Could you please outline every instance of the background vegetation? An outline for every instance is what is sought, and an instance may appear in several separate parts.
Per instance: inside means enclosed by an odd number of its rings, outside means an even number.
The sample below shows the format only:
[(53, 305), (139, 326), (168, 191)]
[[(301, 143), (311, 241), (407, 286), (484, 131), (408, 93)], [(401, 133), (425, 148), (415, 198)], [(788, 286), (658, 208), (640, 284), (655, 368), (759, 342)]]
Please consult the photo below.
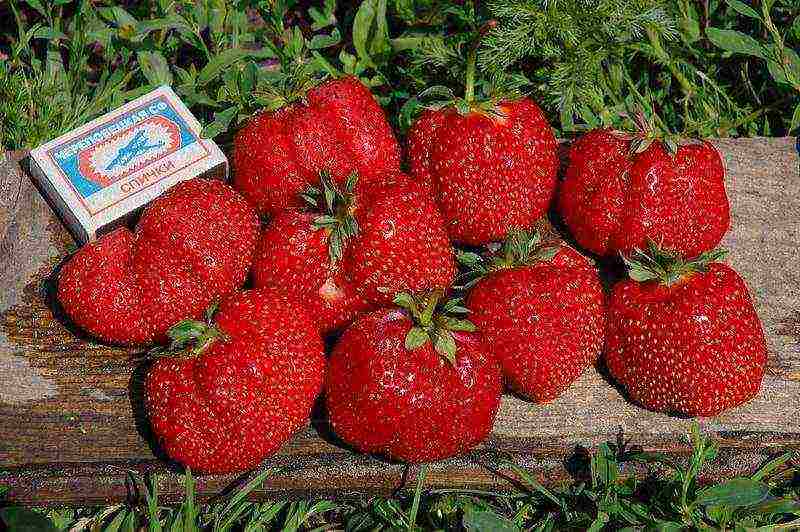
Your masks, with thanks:
[(795, 0), (489, 0), (478, 5), (466, 0), (366, 0), (359, 2), (276, 0), (165, 0), (129, 1), (12, 0), (0, 3), (0, 143), (7, 149), (30, 148), (162, 83), (170, 83), (215, 136), (234, 128), (256, 110), (295, 98), (304, 85), (332, 72), (356, 74), (373, 88), (400, 131), (407, 126), (418, 103), (417, 96), (463, 91), (464, 62), (478, 37), (478, 92), (488, 97), (521, 90), (542, 104), (558, 134), (568, 137), (586, 127), (603, 124), (626, 127), (625, 112), (636, 106), (658, 113), (665, 128), (695, 136), (779, 136), (794, 133), (800, 122), (800, 4)]
[[(206, 126), (205, 133), (225, 143), (233, 131), (256, 110), (294, 100), (317, 78), (344, 73), (356, 75), (371, 86), (401, 135), (420, 105), (464, 92), (465, 60), (473, 52), (479, 65), (477, 91), (484, 99), (525, 92), (541, 104), (559, 136), (572, 136), (594, 125), (630, 126), (625, 114), (639, 107), (660, 117), (659, 126), (694, 136), (779, 136), (796, 133), (800, 120), (800, 1), (784, 0), (491, 0), (479, 3), (441, 0), (366, 0), (358, 2), (271, 0), (149, 0), (145, 1), (63, 0), (0, 1), (0, 147), (8, 150), (33, 147), (159, 85), (170, 83)], [(715, 485), (701, 484), (702, 468), (716, 456), (716, 445), (695, 431), (690, 437), (695, 451), (686, 463), (676, 464), (664, 456), (645, 453), (616, 441), (583, 453), (571, 484), (550, 491), (540, 485), (524, 470), (513, 468), (518, 481), (500, 493), (453, 490), (423, 490), (424, 469), (416, 481), (416, 490), (396, 497), (349, 502), (330, 500), (252, 503), (246, 497), (269, 474), (267, 470), (230, 497), (202, 504), (195, 499), (193, 478), (187, 473), (185, 499), (181, 505), (161, 505), (152, 479), (137, 479), (142, 499), (100, 508), (35, 510), (0, 505), (0, 519), (10, 530), (349, 530), (644, 530), (718, 529), (743, 530), (787, 530), (800, 528), (800, 475), (790, 454), (780, 455), (756, 472)], [(643, 464), (651, 474), (641, 482), (629, 473), (631, 464)]]

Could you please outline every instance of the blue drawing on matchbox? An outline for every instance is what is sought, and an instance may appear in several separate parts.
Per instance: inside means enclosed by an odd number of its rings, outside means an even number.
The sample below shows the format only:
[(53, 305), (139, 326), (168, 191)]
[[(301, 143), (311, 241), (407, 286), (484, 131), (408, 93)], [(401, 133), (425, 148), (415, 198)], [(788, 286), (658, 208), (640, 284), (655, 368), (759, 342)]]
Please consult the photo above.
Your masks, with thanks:
[[(49, 151), (48, 153), (79, 195), (86, 199), (114, 184), (131, 176), (140, 170), (168, 157), (198, 142), (197, 137), (164, 97), (160, 96)], [(123, 186), (121, 192), (130, 192)], [(134, 187), (128, 187), (132, 193)]]

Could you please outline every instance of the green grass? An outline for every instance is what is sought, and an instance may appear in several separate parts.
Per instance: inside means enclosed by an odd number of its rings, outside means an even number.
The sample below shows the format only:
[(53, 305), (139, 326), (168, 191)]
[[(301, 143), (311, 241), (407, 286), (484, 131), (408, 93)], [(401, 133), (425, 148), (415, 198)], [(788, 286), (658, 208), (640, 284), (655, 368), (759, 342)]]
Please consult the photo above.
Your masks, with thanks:
[[(100, 0), (12, 0), (0, 3), (0, 143), (6, 149), (31, 148), (158, 85), (169, 83), (207, 127), (206, 133), (223, 142), (256, 110), (296, 99), (313, 80), (336, 73), (355, 74), (372, 87), (399, 132), (407, 126), (418, 106), (417, 94), (436, 85), (459, 96), (464, 90), (466, 52), (477, 41), (478, 74), (477, 93), (489, 97), (511, 91), (527, 93), (542, 105), (558, 135), (569, 136), (596, 125), (631, 126), (626, 114), (639, 107), (661, 116), (663, 126), (686, 135), (712, 136), (787, 135), (800, 124), (800, 5), (794, 0), (766, 0), (750, 5), (739, 0), (507, 0), (482, 2), (477, 10), (470, 1), (430, 0), (299, 1), (295, 0), (148, 0), (139, 2)], [(489, 20), (497, 26), (478, 39)]]
[[(99, 508), (28, 509), (11, 506), (0, 509), (0, 517), (11, 525), (31, 524), (37, 530), (135, 531), (256, 530), (306, 531), (311, 530), (345, 530), (353, 532), (417, 530), (468, 531), (637, 530), (743, 530), (774, 531), (800, 529), (800, 470), (795, 453), (779, 454), (755, 471), (715, 484), (701, 483), (707, 465), (716, 459), (719, 445), (699, 432), (696, 424), (688, 436), (694, 452), (680, 464), (672, 457), (631, 447), (620, 437), (589, 452), (580, 451), (572, 482), (560, 488), (545, 487), (535, 480), (533, 473), (507, 461), (503, 467), (515, 481), (497, 479), (506, 489), (494, 491), (425, 488), (426, 466), (421, 467), (409, 490), (393, 498), (374, 498), (357, 501), (317, 500), (251, 502), (248, 497), (272, 472), (268, 469), (256, 475), (231, 496), (205, 503), (197, 503), (194, 477), (187, 471), (184, 482), (184, 500), (181, 504), (166, 505), (159, 502), (156, 478), (131, 479), (143, 494), (141, 500)], [(633, 476), (634, 466), (644, 466), (646, 475)]]

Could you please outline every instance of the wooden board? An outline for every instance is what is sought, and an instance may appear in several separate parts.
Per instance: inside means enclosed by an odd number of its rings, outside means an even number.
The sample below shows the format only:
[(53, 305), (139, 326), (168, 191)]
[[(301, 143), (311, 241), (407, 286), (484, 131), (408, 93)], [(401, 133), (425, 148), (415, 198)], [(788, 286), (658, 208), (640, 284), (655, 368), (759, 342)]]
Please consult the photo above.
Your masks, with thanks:
[[(22, 502), (89, 503), (124, 499), (131, 488), (125, 483), (128, 472), (158, 472), (160, 491), (168, 499), (180, 496), (180, 477), (154, 447), (141, 406), (141, 380), (144, 370), (132, 351), (95, 344), (73, 328), (60, 312), (52, 296), (57, 272), (73, 243), (16, 163), (21, 153), (0, 162), (0, 484), (10, 486), (9, 499)], [(733, 228), (723, 243), (731, 250), (729, 261), (745, 278), (751, 289), (768, 338), (770, 354), (769, 369), (760, 395), (747, 405), (717, 419), (701, 421), (702, 428), (722, 438), (723, 451), (709, 474), (716, 477), (746, 471), (782, 449), (800, 447), (800, 230), (800, 177), (795, 138), (724, 140), (715, 142), (725, 156), (729, 174), (727, 186), (733, 209)], [(688, 452), (685, 434), (691, 421), (648, 412), (630, 404), (597, 370), (590, 370), (554, 403), (540, 407), (506, 395), (491, 438), (471, 455), (433, 465), (425, 485), (457, 487), (508, 486), (495, 473), (506, 456), (535, 471), (540, 480), (552, 483), (567, 478), (577, 446), (592, 446), (613, 438), (621, 428), (629, 440), (648, 449), (680, 454)], [(414, 476), (416, 469), (352, 453), (337, 444), (320, 418), (263, 465), (276, 470), (257, 494), (266, 497), (390, 492), (403, 484), (405, 474)], [(211, 495), (247, 477), (211, 476), (199, 479), (200, 492)]]

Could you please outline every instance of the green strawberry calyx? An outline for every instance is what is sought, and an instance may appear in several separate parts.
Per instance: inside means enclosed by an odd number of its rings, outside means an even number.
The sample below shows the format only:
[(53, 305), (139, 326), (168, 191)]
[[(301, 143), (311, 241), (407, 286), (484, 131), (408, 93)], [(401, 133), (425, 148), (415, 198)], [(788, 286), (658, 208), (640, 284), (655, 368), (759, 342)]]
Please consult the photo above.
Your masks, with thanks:
[(359, 176), (354, 172), (347, 177), (343, 188), (339, 187), (333, 180), (329, 172), (324, 171), (320, 173), (320, 187), (310, 186), (300, 197), (314, 210), (321, 213), (313, 221), (314, 228), (328, 231), (328, 247), (331, 263), (335, 265), (342, 258), (344, 249), (347, 241), (357, 235), (359, 228), (354, 215), (354, 209), (356, 201), (355, 187)]
[(226, 338), (225, 334), (213, 324), (213, 318), (219, 303), (215, 302), (206, 310), (205, 321), (189, 319), (182, 320), (170, 328), (166, 333), (171, 342), (167, 348), (160, 347), (153, 349), (149, 355), (156, 357), (163, 356), (198, 356), (208, 349), (216, 340)]
[(639, 282), (646, 282), (655, 281), (667, 287), (671, 286), (685, 279), (695, 273), (707, 271), (709, 264), (721, 260), (728, 252), (722, 248), (706, 252), (690, 260), (683, 259), (679, 253), (670, 250), (666, 250), (653, 241), (648, 239), (648, 250), (644, 251), (635, 247), (633, 253), (627, 258), (623, 253), (622, 258), (626, 266), (630, 278)]
[(444, 290), (438, 289), (425, 293), (416, 295), (403, 292), (398, 293), (394, 299), (394, 303), (406, 311), (414, 324), (405, 337), (405, 346), (407, 350), (412, 351), (430, 342), (438, 353), (455, 367), (456, 361), (456, 346), (454, 332), (475, 332), (476, 326), (471, 322), (463, 317), (470, 311), (462, 306), (463, 298), (444, 299)]
[(455, 92), (447, 86), (437, 85), (426, 88), (413, 99), (415, 103), (412, 107), (437, 111), (447, 108), (453, 108), (463, 116), (474, 113), (482, 115), (492, 119), (504, 119), (506, 115), (502, 108), (502, 102), (519, 99), (522, 95), (516, 86), (505, 87), (498, 85), (493, 85), (491, 94), (478, 97), (476, 93), (477, 82), (476, 78), (478, 50), (484, 36), (498, 26), (497, 21), (492, 19), (475, 26), (470, 33), (470, 37), (463, 43), (466, 48), (466, 56), (464, 60), (465, 73), (464, 82), (464, 93), (463, 97), (456, 96)]
[(550, 261), (558, 253), (560, 246), (557, 244), (545, 243), (540, 233), (535, 230), (527, 230), (519, 228), (511, 228), (508, 233), (506, 239), (496, 252), (483, 255), (473, 252), (462, 252), (458, 254), (457, 261), (468, 270), (464, 275), (466, 282), (463, 288), (469, 288), (481, 279), (492, 272), (500, 270), (528, 266), (545, 261)]
[(617, 136), (630, 142), (630, 147), (629, 151), (631, 156), (637, 155), (643, 153), (654, 143), (659, 142), (670, 156), (674, 158), (677, 154), (679, 147), (685, 145), (700, 143), (701, 141), (694, 139), (688, 139), (668, 131), (666, 126), (657, 127), (654, 121), (657, 117), (653, 114), (653, 119), (649, 119), (645, 114), (643, 110), (639, 109), (629, 118), (633, 121), (635, 128), (635, 132), (617, 131), (613, 131)]

